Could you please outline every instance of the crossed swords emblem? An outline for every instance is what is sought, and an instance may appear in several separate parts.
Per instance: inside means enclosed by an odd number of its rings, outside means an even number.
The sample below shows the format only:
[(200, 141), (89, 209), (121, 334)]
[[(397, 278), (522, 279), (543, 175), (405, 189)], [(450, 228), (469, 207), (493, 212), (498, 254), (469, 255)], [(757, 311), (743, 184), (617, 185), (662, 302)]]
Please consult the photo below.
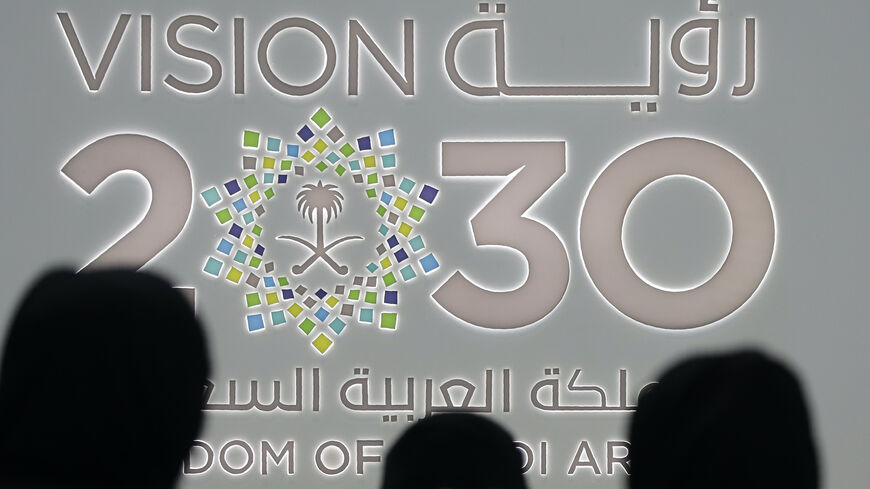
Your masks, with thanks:
[(323, 259), (337, 274), (346, 275), (349, 269), (346, 265), (339, 265), (328, 253), (331, 249), (344, 242), (357, 239), (364, 239), (360, 236), (345, 236), (325, 245), (324, 234), (324, 225), (330, 221), (333, 217), (337, 219), (338, 215), (342, 210), (343, 195), (337, 190), (338, 186), (331, 184), (322, 185), (322, 181), (318, 181), (317, 185), (311, 184), (303, 185), (303, 190), (297, 194), (297, 210), (311, 222), (316, 224), (316, 244), (296, 236), (286, 235), (277, 236), (277, 239), (287, 239), (301, 244), (309, 249), (313, 254), (301, 264), (294, 265), (290, 268), (293, 274), (300, 275), (319, 259)]

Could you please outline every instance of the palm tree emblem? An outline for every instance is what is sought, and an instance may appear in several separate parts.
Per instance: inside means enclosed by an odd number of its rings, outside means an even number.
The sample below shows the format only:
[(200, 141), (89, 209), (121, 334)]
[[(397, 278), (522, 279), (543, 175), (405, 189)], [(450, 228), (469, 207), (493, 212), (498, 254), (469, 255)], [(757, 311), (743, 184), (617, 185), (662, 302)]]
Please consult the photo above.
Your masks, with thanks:
[(348, 266), (339, 264), (327, 254), (329, 250), (346, 241), (364, 238), (360, 236), (345, 236), (325, 245), (324, 236), (324, 225), (329, 222), (333, 217), (337, 218), (342, 209), (343, 195), (337, 190), (338, 186), (331, 184), (323, 185), (321, 180), (316, 185), (312, 184), (303, 185), (303, 190), (297, 194), (297, 210), (312, 223), (316, 224), (316, 244), (296, 236), (286, 235), (277, 236), (277, 239), (287, 239), (302, 244), (314, 253), (304, 262), (291, 267), (292, 274), (299, 275), (304, 273), (318, 258), (324, 260), (337, 274), (344, 275), (348, 274)]

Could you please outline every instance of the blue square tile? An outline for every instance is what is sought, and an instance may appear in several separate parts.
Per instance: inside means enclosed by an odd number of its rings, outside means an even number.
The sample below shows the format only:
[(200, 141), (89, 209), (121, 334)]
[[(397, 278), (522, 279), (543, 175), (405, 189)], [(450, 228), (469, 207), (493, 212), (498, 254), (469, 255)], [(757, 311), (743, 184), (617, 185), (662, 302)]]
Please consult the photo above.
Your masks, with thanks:
[(252, 315), (247, 315), (247, 324), (249, 332), (252, 332), (264, 329), (265, 326), (262, 314), (256, 314)]
[(328, 311), (321, 307), (313, 314), (322, 322), (324, 322), (328, 316), (329, 315)]
[(439, 267), (439, 264), (432, 253), (430, 253), (424, 257), (420, 260), (420, 264), (423, 268), (424, 272), (428, 273), (435, 269)]
[(391, 146), (396, 144), (394, 130), (390, 128), (389, 130), (385, 130), (378, 133), (379, 142), (381, 147)]
[(294, 144), (288, 144), (287, 147), (287, 156), (296, 157), (298, 157), (299, 153), (299, 146)]
[(275, 281), (273, 277), (268, 276), (264, 278), (264, 285), (267, 287), (275, 287)]
[(245, 199), (239, 199), (235, 201), (234, 200), (233, 205), (237, 212), (241, 212), (243, 210), (247, 208), (247, 206), (244, 200)]
[(388, 204), (391, 202), (393, 197), (389, 193), (385, 192), (383, 192), (380, 199), (383, 203)]
[(219, 244), (216, 250), (226, 255), (229, 255), (233, 247), (232, 243), (222, 237)]

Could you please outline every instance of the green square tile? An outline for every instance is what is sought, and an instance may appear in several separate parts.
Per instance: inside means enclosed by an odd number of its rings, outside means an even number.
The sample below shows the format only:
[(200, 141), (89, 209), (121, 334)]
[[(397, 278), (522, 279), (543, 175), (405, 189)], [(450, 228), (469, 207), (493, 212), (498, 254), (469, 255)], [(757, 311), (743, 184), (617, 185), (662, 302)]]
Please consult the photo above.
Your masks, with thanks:
[(367, 197), (371, 198), (375, 198), (377, 196), (377, 192), (376, 189), (367, 189), (366, 192)]
[(411, 209), (409, 213), (409, 217), (414, 220), (419, 222), (422, 218), (425, 212), (423, 209), (415, 205)]
[(315, 166), (318, 170), (322, 172), (326, 170), (328, 167), (328, 166), (325, 162), (321, 161)]
[(380, 204), (376, 210), (376, 211), (379, 215), (383, 217), (385, 214), (387, 210), (384, 206), (381, 205)]
[(279, 285), (284, 286), (288, 286), (289, 284), (289, 282), (287, 278), (285, 277), (279, 277), (278, 280)]
[(258, 183), (257, 179), (255, 174), (251, 174), (244, 178), (244, 181), (248, 189), (249, 189), (257, 185)]
[(380, 328), (385, 329), (396, 329), (397, 323), (397, 313), (388, 313), (384, 312), (386, 313), (381, 313)]
[(316, 324), (308, 318), (307, 318), (300, 322), (298, 326), (306, 335), (311, 333), (311, 331), (315, 328)]
[(341, 176), (346, 172), (346, 168), (340, 164), (335, 168), (335, 172), (340, 176)]
[(263, 192), (267, 199), (272, 199), (275, 195), (274, 189), (270, 188)]
[(247, 307), (251, 307), (256, 306), (261, 304), (261, 301), (258, 293), (250, 293), (245, 295)]
[(258, 257), (254, 256), (252, 256), (250, 261), (249, 266), (255, 269), (259, 268), (260, 265), (262, 261), (262, 259)]
[(376, 304), (377, 302), (377, 292), (371, 291), (367, 291), (365, 295), (365, 302), (372, 304)]
[(349, 292), (348, 297), (350, 300), (354, 300), (355, 301), (359, 299), (360, 295), (360, 290), (358, 289), (354, 289)]
[(283, 171), (287, 171), (291, 169), (292, 165), (292, 161), (290, 160), (282, 160), (280, 164), (280, 169)]
[(321, 107), (317, 111), (310, 119), (322, 129), (331, 119), (327, 112)]
[(252, 229), (252, 233), (259, 237), (260, 235), (261, 237), (262, 229), (259, 225), (254, 225), (254, 226)]
[(376, 173), (372, 173), (367, 176), (367, 183), (370, 184), (376, 184), (378, 181), (378, 176)]
[(390, 286), (393, 284), (397, 281), (393, 273), (394, 272), (389, 272), (382, 277), (385, 286)]
[(351, 145), (347, 143), (345, 143), (340, 149), (339, 151), (346, 157), (350, 157), (355, 151)]
[(259, 139), (260, 135), (258, 132), (247, 130), (245, 130), (243, 136), (243, 146), (248, 147), (257, 148), (259, 145)]
[(215, 213), (216, 216), (220, 223), (223, 224), (231, 220), (232, 218), (231, 214), (228, 208), (225, 208)]

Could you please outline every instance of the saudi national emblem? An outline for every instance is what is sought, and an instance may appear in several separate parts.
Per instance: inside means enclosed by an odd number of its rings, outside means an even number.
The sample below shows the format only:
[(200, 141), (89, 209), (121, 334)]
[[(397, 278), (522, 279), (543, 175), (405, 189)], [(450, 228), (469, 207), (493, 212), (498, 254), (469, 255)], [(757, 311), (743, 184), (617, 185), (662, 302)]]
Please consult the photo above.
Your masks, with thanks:
[[(405, 285), (437, 272), (440, 265), (420, 229), (440, 190), (397, 173), (398, 161), (395, 129), (380, 130), (374, 135), (348, 139), (329, 113), (320, 107), (289, 140), (265, 135), (251, 129), (242, 132), (241, 175), (201, 191), (205, 203), (225, 232), (204, 261), (203, 273), (242, 290), (240, 305), (246, 309), (243, 323), (247, 332), (256, 333), (292, 325), (321, 354), (326, 354), (339, 336), (350, 326), (377, 326), (379, 330), (396, 331), (399, 325), (399, 296)], [(313, 240), (310, 229), (282, 229), (283, 225), (269, 225), (276, 233), (268, 234), (263, 217), (280, 191), (292, 191), (293, 203), (307, 226), (313, 225)], [(371, 208), (377, 217), (377, 226), (365, 236), (337, 232), (332, 227), (350, 200)], [(371, 258), (359, 264), (340, 260), (335, 253), (354, 242), (370, 245)], [(318, 261), (326, 265), (335, 281), (330, 287), (318, 287), (306, 278)], [(305, 258), (282, 264), (270, 250), (286, 248), (287, 243), (306, 250)], [(276, 206), (274, 212), (293, 212)]]
[(333, 216), (337, 217), (342, 209), (342, 194), (337, 190), (338, 186), (331, 184), (324, 185), (319, 180), (317, 185), (309, 184), (303, 185), (303, 190), (297, 195), (298, 209), (312, 223), (316, 222), (316, 244), (296, 236), (288, 235), (278, 236), (278, 239), (286, 239), (294, 241), (310, 249), (313, 254), (304, 262), (291, 268), (293, 274), (299, 275), (305, 272), (318, 258), (324, 260), (337, 274), (344, 275), (348, 274), (348, 267), (344, 265), (339, 265), (328, 254), (329, 250), (342, 243), (351, 240), (364, 238), (360, 236), (347, 236), (337, 239), (325, 246), (324, 241), (324, 223), (329, 221)]

